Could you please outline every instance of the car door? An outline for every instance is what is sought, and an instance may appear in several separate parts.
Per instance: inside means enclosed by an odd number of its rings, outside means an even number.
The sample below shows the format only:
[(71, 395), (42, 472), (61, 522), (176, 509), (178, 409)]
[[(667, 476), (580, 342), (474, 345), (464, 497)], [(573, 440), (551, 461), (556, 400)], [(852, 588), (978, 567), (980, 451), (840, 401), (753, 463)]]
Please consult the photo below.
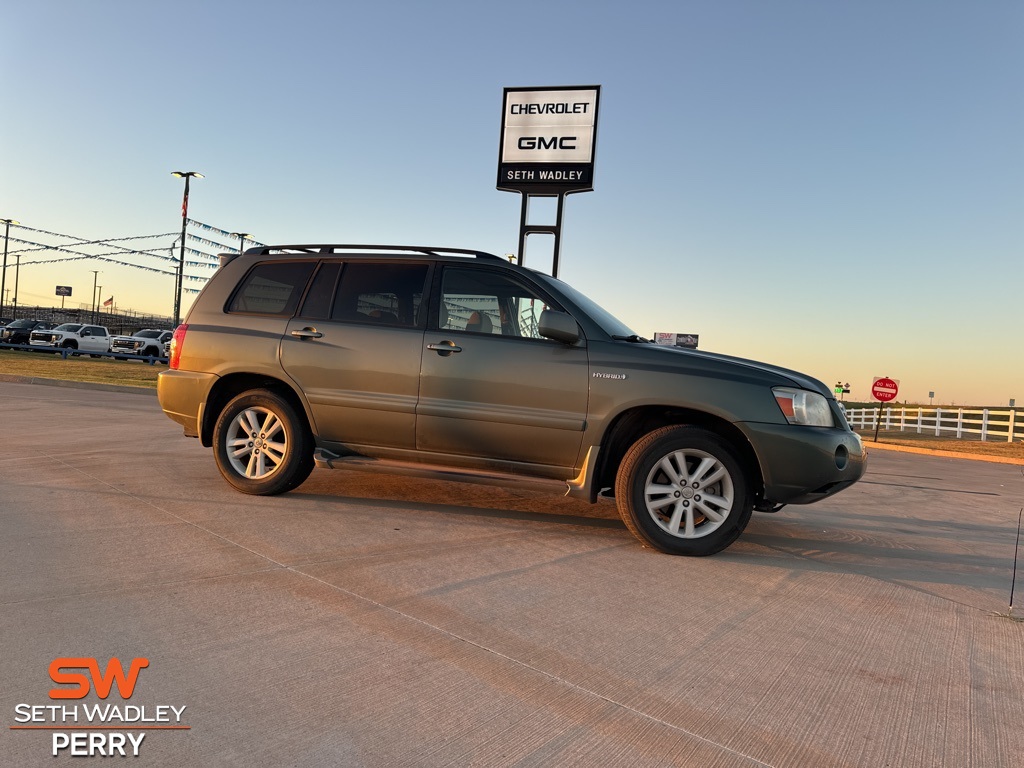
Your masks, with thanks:
[(540, 337), (536, 324), (543, 309), (554, 304), (536, 287), (502, 270), (445, 265), (435, 283), (423, 355), (417, 423), (416, 444), (420, 451), (463, 457), (465, 465), (520, 463), (549, 468), (549, 474), (559, 476), (577, 463), (586, 421), (589, 380), (586, 341), (570, 346)]
[(372, 451), (373, 447), (413, 449), (415, 441), (415, 424), (423, 334), (421, 311), (430, 264), (383, 260), (347, 261), (327, 260), (320, 264), (298, 314), (288, 322), (281, 346), (281, 364), (306, 397), (317, 434), (323, 443)]
[(105, 328), (97, 326), (84, 326), (80, 333), (80, 350), (87, 352), (109, 352), (109, 337)]

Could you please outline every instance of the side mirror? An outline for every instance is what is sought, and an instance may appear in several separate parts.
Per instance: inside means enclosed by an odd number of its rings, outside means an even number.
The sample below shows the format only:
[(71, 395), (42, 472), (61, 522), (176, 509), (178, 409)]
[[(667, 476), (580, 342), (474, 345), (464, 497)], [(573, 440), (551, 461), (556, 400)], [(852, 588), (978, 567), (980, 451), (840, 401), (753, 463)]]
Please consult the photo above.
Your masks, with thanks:
[(576, 344), (580, 337), (580, 329), (575, 320), (568, 314), (557, 310), (545, 309), (541, 314), (538, 327), (539, 334), (543, 337), (552, 339), (568, 345)]

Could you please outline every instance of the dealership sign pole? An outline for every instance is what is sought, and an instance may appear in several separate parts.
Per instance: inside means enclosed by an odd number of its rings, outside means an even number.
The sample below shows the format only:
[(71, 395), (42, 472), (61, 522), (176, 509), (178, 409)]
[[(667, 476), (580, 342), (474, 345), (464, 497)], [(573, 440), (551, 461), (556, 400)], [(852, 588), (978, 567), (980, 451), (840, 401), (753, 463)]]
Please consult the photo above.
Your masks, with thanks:
[[(497, 185), (498, 190), (522, 193), (518, 264), (523, 263), (527, 235), (537, 233), (553, 234), (554, 238), (552, 273), (557, 278), (564, 202), (566, 195), (577, 192), (592, 191), (600, 86), (566, 86), (554, 87), (504, 88)], [(530, 197), (557, 197), (556, 223), (552, 225), (529, 224), (527, 214)]]

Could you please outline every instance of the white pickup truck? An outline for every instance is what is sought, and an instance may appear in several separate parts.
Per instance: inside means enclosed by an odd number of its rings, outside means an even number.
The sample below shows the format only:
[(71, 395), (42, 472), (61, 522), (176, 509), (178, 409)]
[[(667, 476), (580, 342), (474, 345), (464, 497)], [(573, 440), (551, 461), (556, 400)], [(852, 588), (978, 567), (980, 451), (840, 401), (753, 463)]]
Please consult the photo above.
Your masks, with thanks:
[(164, 345), (171, 339), (173, 332), (168, 330), (152, 329), (142, 329), (131, 335), (119, 335), (112, 338), (110, 348), (110, 352), (157, 357), (166, 356), (164, 352)]
[(106, 327), (76, 323), (66, 323), (49, 330), (34, 331), (30, 334), (29, 345), (39, 347), (51, 347), (77, 350), (82, 353), (105, 353), (110, 351), (110, 333)]

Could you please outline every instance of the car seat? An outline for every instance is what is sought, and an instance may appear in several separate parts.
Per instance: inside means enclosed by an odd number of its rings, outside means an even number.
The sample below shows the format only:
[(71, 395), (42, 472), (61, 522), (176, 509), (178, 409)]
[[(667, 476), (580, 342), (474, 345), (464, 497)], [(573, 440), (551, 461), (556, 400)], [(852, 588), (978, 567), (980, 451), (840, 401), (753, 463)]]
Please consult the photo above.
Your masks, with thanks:
[(470, 316), (466, 326), (467, 331), (483, 333), (492, 333), (492, 322), (489, 316), (480, 312), (474, 311)]

